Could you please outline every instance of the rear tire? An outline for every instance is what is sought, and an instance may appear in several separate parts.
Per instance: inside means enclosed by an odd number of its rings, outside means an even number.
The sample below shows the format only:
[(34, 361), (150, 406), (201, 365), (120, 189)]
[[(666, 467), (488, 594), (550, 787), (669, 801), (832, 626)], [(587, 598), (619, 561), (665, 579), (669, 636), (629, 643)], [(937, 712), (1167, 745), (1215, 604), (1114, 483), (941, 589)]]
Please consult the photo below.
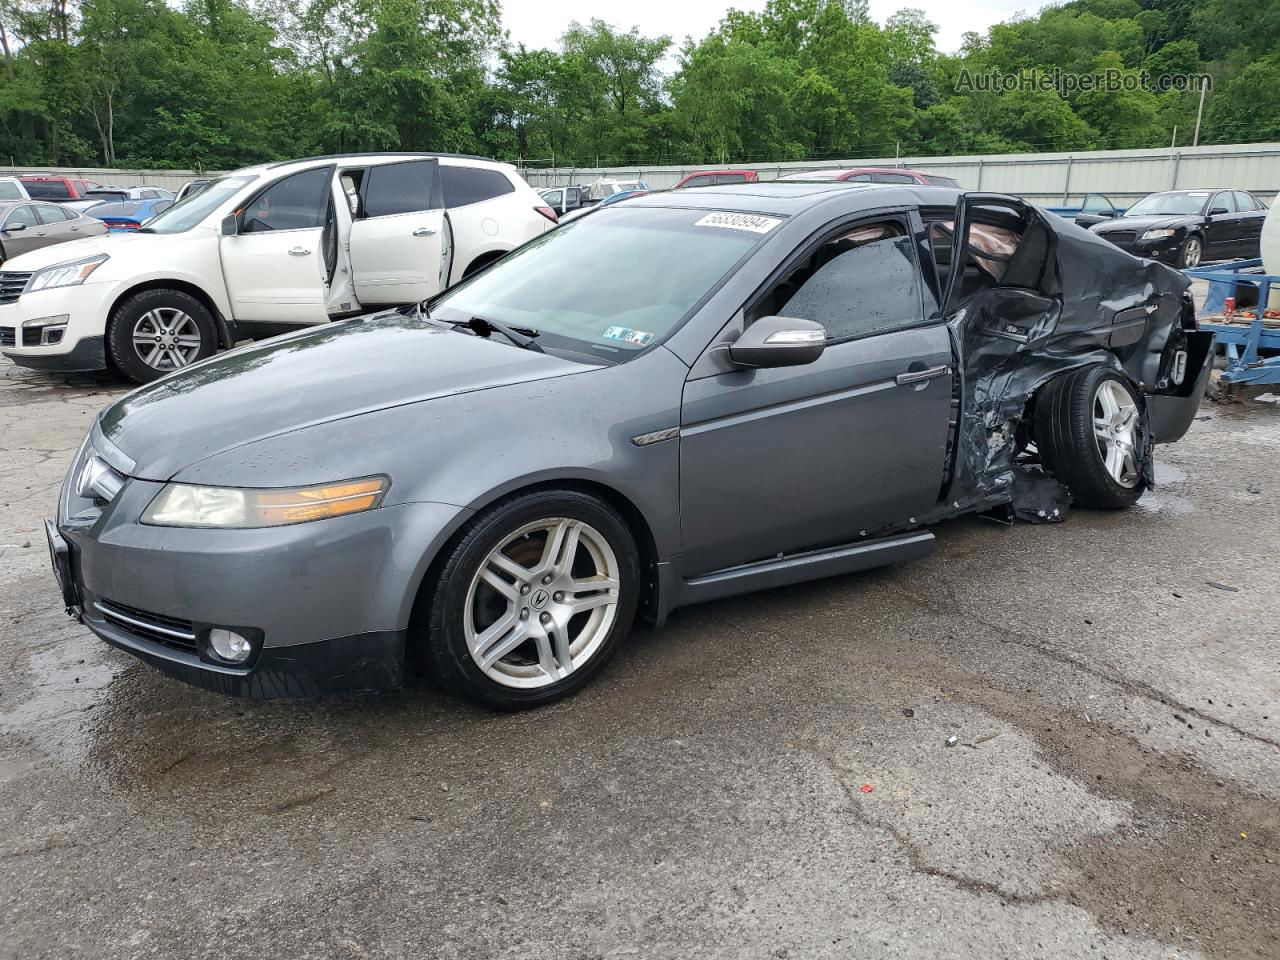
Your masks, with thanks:
[(162, 288), (142, 291), (127, 298), (117, 306), (108, 322), (106, 341), (111, 360), (124, 375), (138, 383), (145, 383), (213, 355), (218, 349), (218, 328), (210, 311), (196, 298), (180, 290)]
[(588, 494), (570, 490), (544, 490), (522, 494), (496, 504), (475, 517), (434, 564), (425, 621), (416, 638), (417, 651), (443, 688), (496, 709), (516, 710), (545, 705), (575, 693), (604, 667), (631, 629), (640, 593), (640, 564), (635, 541), (625, 521), (608, 504)]
[(1035, 443), (1044, 469), (1067, 487), (1078, 506), (1099, 509), (1124, 509), (1140, 499), (1145, 487), (1139, 455), (1143, 435), (1148, 435), (1145, 407), (1124, 376), (1110, 368), (1094, 364), (1069, 372), (1049, 382), (1037, 396), (1033, 423)]

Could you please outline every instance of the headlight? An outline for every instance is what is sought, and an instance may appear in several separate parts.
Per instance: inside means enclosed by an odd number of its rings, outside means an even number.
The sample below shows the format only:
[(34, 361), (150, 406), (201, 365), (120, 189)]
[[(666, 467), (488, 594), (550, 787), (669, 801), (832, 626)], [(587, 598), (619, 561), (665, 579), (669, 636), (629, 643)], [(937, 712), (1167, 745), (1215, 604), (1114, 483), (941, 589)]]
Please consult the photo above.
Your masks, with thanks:
[(142, 523), (152, 525), (224, 528), (255, 528), (294, 524), (373, 509), (379, 505), (390, 484), (385, 476), (296, 488), (222, 488), (170, 482), (143, 512)]
[(1141, 239), (1144, 240), (1152, 240), (1166, 238), (1174, 236), (1176, 232), (1174, 229), (1166, 228), (1148, 229), (1143, 233)]
[(91, 258), (55, 265), (43, 268), (33, 273), (26, 288), (26, 293), (40, 290), (81, 284), (100, 266), (109, 259), (108, 254), (101, 254)]

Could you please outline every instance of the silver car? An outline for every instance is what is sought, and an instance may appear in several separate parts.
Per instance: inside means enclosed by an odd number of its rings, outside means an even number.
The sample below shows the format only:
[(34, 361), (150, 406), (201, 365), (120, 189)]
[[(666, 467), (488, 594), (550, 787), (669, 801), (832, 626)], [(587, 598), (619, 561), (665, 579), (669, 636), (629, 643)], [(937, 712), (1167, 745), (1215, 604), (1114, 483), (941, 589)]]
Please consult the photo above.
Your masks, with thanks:
[(680, 605), (917, 557), (933, 546), (930, 524), (971, 511), (995, 511), (1036, 521), (1062, 519), (1069, 507), (1124, 508), (1152, 484), (1153, 444), (1185, 433), (1204, 389), (1213, 335), (1199, 332), (1184, 278), (1013, 198), (920, 186), (792, 182), (748, 184), (644, 196), (543, 235), (428, 303), (319, 327), (226, 353), (143, 386), (101, 412), (72, 465), (47, 534), (64, 604), (92, 632), (173, 676), (225, 693), (275, 698), (398, 684), (414, 661), (448, 688), (502, 709), (535, 706), (572, 693), (602, 669), (639, 616), (658, 626)]
[(34, 201), (0, 202), (0, 263), (29, 251), (79, 238), (107, 233), (107, 227), (99, 220), (63, 204)]

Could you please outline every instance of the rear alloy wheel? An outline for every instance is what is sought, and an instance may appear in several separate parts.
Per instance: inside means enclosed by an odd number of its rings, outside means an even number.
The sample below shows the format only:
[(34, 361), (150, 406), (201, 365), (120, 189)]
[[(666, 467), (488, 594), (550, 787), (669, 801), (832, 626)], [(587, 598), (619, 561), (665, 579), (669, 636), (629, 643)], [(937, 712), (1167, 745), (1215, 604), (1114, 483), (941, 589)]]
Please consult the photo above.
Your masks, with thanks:
[(107, 340), (112, 360), (125, 375), (137, 382), (148, 382), (168, 373), (181, 369), (216, 352), (218, 340), (214, 319), (207, 308), (191, 295), (179, 290), (155, 289), (138, 293), (122, 302), (113, 313), (107, 331)]
[(1150, 435), (1146, 427), (1146, 410), (1126, 379), (1116, 369), (1095, 365), (1074, 370), (1049, 382), (1035, 399), (1034, 438), (1044, 469), (1065, 485), (1078, 505), (1102, 509), (1120, 509), (1134, 504), (1143, 494), (1142, 446)]
[(1193, 268), (1200, 265), (1203, 253), (1202, 241), (1195, 234), (1188, 236), (1183, 243), (1180, 252), (1180, 262), (1183, 269)]
[(606, 662), (630, 628), (639, 593), (639, 563), (633, 539), (624, 521), (607, 504), (577, 491), (539, 491), (499, 504), (475, 520), (445, 560), (433, 596), (425, 651), (438, 678), (466, 696), (503, 709), (517, 709), (558, 700), (583, 686)]

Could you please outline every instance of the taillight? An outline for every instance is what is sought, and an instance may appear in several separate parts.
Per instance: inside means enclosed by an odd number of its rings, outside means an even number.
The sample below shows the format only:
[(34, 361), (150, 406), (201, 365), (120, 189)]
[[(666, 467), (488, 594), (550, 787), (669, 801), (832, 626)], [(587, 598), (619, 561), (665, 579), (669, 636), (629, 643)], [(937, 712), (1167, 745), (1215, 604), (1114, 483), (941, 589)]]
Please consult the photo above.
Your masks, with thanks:
[(558, 216), (555, 210), (548, 206), (537, 206), (534, 209), (547, 219), (553, 223), (558, 223)]

